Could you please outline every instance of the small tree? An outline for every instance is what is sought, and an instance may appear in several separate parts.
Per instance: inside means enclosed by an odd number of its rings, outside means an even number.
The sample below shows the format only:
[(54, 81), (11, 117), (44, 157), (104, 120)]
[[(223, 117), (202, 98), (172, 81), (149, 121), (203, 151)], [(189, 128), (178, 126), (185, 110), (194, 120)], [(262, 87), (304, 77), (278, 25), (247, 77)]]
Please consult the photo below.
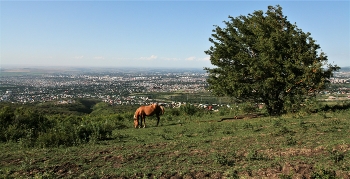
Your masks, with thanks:
[(285, 111), (292, 110), (298, 110), (301, 104), (307, 96), (314, 95), (319, 91), (325, 88), (329, 82), (329, 78), (333, 76), (333, 72), (341, 68), (336, 65), (327, 64), (328, 60), (326, 54), (317, 50), (321, 48), (310, 35), (310, 33), (305, 33), (295, 25), (287, 21), (287, 16), (282, 15), (282, 8), (278, 4), (276, 7), (270, 6), (265, 14), (261, 10), (255, 11), (247, 16), (242, 15), (236, 18), (229, 16), (230, 21), (224, 21), (226, 27), (222, 28), (218, 26), (213, 30), (212, 38), (208, 38), (213, 45), (205, 53), (210, 56), (210, 61), (217, 68), (204, 68), (209, 74), (207, 81), (210, 84), (209, 89), (215, 94), (219, 96), (227, 96), (234, 97), (238, 99), (249, 100), (265, 103), (267, 110), (270, 115), (278, 115)]

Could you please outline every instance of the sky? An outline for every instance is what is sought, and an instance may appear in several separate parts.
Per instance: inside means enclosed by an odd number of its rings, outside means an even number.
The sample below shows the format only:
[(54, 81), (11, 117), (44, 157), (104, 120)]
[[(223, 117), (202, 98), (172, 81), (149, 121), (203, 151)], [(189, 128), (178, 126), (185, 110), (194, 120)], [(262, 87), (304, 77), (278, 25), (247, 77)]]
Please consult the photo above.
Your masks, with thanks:
[(214, 25), (225, 27), (223, 21), (229, 21), (228, 15), (234, 17), (251, 14), (256, 10), (266, 11), (268, 6), (280, 5), (283, 9), (283, 13), (291, 23), (295, 24), (305, 32), (310, 32), (313, 39), (320, 45), (321, 49), (328, 57), (328, 63), (335, 64), (342, 67), (350, 65), (350, 31), (349, 27), (350, 21), (350, 1), (344, 1), (78, 1), (12, 1), (0, 0), (1, 15), (0, 20), (0, 46), (1, 66), (58, 66), (107, 67), (154, 67), (195, 68), (212, 67), (208, 56), (204, 52), (213, 45), (208, 40), (211, 36)]

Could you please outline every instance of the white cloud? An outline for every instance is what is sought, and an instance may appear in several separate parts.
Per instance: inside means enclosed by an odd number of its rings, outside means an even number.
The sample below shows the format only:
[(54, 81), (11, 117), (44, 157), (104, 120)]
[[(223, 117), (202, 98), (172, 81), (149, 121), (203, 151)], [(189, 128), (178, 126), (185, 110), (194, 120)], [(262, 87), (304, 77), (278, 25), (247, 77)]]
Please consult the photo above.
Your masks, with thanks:
[(197, 58), (193, 56), (191, 57), (186, 58), (186, 60), (191, 61), (195, 60)]
[(210, 57), (209, 56), (202, 59), (205, 61), (210, 61)]
[(157, 59), (157, 56), (156, 55), (152, 55), (149, 57), (141, 57), (140, 60), (152, 60)]
[(94, 57), (94, 59), (99, 60), (103, 60), (105, 58), (102, 56), (96, 56), (98, 57)]
[(191, 61), (209, 61), (210, 59), (210, 57), (198, 58), (194, 56), (190, 57), (189, 57), (184, 60)]
[(74, 59), (81, 59), (85, 56), (75, 56)]

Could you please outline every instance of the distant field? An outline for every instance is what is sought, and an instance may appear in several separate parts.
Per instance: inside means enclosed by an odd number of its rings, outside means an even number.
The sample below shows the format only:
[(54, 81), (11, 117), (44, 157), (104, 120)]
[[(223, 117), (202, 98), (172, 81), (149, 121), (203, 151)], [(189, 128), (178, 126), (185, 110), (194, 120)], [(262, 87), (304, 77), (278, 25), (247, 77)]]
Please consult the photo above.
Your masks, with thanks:
[(18, 69), (1, 69), (0, 74), (0, 76), (15, 76), (32, 75), (40, 75), (50, 72), (48, 71), (39, 70), (24, 68), (20, 68)]
[(56, 73), (60, 72), (61, 73), (68, 72), (77, 71), (76, 69), (60, 67), (49, 67), (47, 68), (1, 68), (0, 71), (0, 76), (12, 76), (31, 75), (39, 75), (51, 73)]

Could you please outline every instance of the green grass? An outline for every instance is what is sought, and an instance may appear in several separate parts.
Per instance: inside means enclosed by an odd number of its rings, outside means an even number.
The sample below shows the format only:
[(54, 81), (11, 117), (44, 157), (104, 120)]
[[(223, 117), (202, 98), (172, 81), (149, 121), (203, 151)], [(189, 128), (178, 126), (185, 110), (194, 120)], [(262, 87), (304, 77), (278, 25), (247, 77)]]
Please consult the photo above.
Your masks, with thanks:
[[(327, 112), (308, 115), (302, 114), (287, 115), (279, 117), (266, 117), (247, 119), (217, 121), (224, 117), (233, 117), (227, 114), (217, 113), (190, 116), (182, 115), (172, 117), (167, 109), (166, 114), (161, 117), (160, 127), (155, 127), (156, 120), (151, 117), (146, 118), (147, 128), (139, 129), (134, 129), (132, 119), (125, 119), (121, 121), (127, 128), (113, 130), (111, 138), (70, 147), (42, 148), (26, 148), (18, 142), (0, 143), (0, 178), (55, 178), (59, 177), (70, 178), (116, 178), (120, 177), (133, 178), (168, 178), (172, 177), (213, 178), (265, 177), (290, 178), (302, 177), (311, 178), (343, 178), (349, 174), (350, 170), (350, 114), (350, 110), (339, 110), (335, 112)], [(112, 115), (101, 117), (111, 119)]]

